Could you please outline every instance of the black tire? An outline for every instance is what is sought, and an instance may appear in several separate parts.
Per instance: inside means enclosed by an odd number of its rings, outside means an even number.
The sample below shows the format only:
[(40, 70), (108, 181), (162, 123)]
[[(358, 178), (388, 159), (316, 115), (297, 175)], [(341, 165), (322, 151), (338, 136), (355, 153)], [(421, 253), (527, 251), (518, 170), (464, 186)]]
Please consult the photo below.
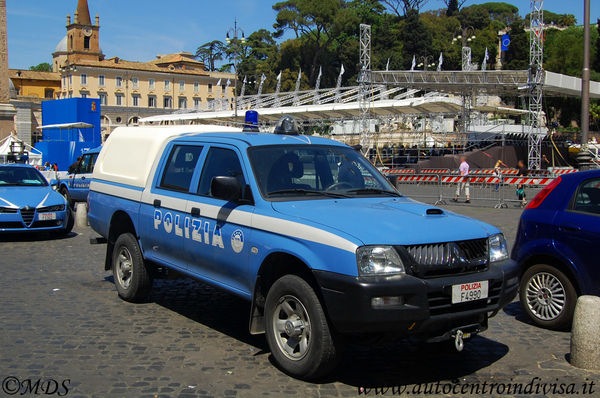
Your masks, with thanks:
[(61, 188), (57, 191), (67, 200), (68, 207), (72, 209), (74, 208), (74, 202), (71, 197), (67, 188), (64, 185), (60, 187)]
[[(127, 301), (136, 302), (142, 301), (148, 297), (152, 284), (152, 280), (146, 266), (136, 237), (130, 233), (124, 233), (119, 236), (115, 243), (112, 255), (112, 268), (115, 285), (119, 295), (123, 299)], [(128, 267), (121, 256), (122, 255), (130, 262)], [(123, 271), (130, 268), (130, 272)]]
[[(336, 344), (335, 337), (329, 326), (324, 310), (313, 288), (303, 279), (294, 275), (285, 275), (276, 281), (271, 287), (267, 295), (265, 307), (266, 338), (275, 362), (287, 373), (295, 377), (306, 380), (317, 380), (329, 373), (336, 367), (340, 354), (340, 346)], [(290, 358), (281, 346), (282, 334), (277, 332), (274, 323), (275, 315), (279, 320), (281, 314), (285, 315), (279, 305), (285, 301), (295, 299), (302, 305), (295, 307), (301, 312), (305, 311), (308, 317), (310, 327), (304, 356), (297, 358)], [(291, 336), (284, 333), (288, 339), (293, 341)], [(302, 336), (306, 333), (303, 327)], [(297, 349), (301, 350), (300, 342)]]
[[(521, 305), (528, 316), (535, 324), (544, 328), (555, 330), (570, 330), (577, 299), (577, 293), (572, 281), (561, 271), (555, 267), (545, 264), (537, 264), (526, 270), (521, 279), (519, 291)], [(538, 300), (563, 300), (563, 305), (557, 313), (553, 313), (548, 311), (544, 312), (543, 307), (533, 298), (538, 296)], [(544, 277), (546, 281), (552, 281), (557, 289), (554, 294), (547, 297), (543, 295), (546, 291), (541, 291), (534, 282), (539, 286)], [(558, 286), (554, 281), (559, 282)]]
[(74, 226), (74, 215), (72, 210), (67, 206), (67, 213), (66, 211), (67, 219), (67, 223), (65, 227), (61, 231), (61, 235), (66, 235), (70, 234)]

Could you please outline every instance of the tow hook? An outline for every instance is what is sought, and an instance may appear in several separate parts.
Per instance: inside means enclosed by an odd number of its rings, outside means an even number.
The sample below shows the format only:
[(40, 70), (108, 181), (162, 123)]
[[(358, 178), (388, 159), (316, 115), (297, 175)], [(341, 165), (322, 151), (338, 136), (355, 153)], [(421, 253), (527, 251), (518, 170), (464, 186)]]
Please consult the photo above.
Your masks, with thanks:
[(455, 347), (458, 352), (460, 352), (462, 351), (464, 347), (464, 345), (463, 336), (464, 334), (461, 329), (457, 330), (455, 335), (453, 336), (455, 341), (454, 340)]

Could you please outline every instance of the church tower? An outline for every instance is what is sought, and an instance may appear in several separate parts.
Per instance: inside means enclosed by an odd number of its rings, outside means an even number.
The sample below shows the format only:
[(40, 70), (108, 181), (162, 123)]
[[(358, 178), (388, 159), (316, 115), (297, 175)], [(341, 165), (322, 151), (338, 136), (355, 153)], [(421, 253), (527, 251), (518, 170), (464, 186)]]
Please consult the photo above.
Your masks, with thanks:
[(55, 68), (63, 66), (65, 63), (74, 64), (81, 60), (85, 60), (98, 61), (104, 59), (99, 43), (99, 18), (96, 14), (95, 23), (92, 24), (87, 0), (78, 0), (77, 8), (75, 12), (73, 20), (67, 14), (67, 35), (59, 44), (53, 54)]

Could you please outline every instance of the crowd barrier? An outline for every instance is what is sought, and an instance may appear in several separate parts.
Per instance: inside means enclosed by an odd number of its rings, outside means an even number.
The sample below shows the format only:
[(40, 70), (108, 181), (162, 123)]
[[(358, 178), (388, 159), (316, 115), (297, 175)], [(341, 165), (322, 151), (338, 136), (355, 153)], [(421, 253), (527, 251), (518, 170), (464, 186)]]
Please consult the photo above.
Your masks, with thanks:
[[(426, 168), (422, 169), (417, 173), (416, 169), (406, 168), (393, 168), (391, 169), (382, 170), (384, 175), (393, 177), (397, 175), (412, 174), (424, 174), (445, 175), (458, 174), (458, 169), (440, 168)], [(544, 176), (555, 177), (566, 174), (577, 172), (579, 169), (567, 168), (548, 168), (550, 169), (538, 170), (528, 170), (528, 176)], [(470, 175), (493, 175), (497, 173), (496, 169), (490, 168), (485, 169), (470, 169)], [(508, 175), (519, 175), (519, 169), (507, 168), (502, 168), (500, 172), (501, 176)]]
[(517, 196), (517, 188), (522, 187), (525, 193), (526, 200), (530, 201), (543, 187), (549, 184), (555, 177), (547, 176), (520, 177), (512, 175), (502, 176), (489, 175), (482, 173), (463, 177), (449, 174), (439, 174), (435, 175), (429, 174), (401, 175), (396, 177), (395, 184), (399, 191), (406, 196), (440, 205), (449, 204), (455, 197), (460, 186), (460, 198), (461, 202), (465, 200), (465, 190), (468, 186), (471, 203), (492, 205), (496, 208), (506, 208), (510, 205), (519, 206), (523, 203)]

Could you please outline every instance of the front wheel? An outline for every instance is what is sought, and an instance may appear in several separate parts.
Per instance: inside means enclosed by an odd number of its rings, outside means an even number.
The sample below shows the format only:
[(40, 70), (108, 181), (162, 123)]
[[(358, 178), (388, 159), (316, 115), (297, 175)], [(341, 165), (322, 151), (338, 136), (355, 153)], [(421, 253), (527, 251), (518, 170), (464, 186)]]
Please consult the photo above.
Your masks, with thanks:
[(74, 216), (73, 212), (68, 205), (67, 207), (66, 205), (66, 222), (64, 227), (61, 231), (61, 235), (66, 235), (70, 234), (74, 226)]
[(138, 242), (135, 236), (130, 233), (124, 233), (119, 236), (115, 243), (112, 255), (112, 268), (114, 280), (119, 296), (125, 300), (134, 302), (144, 300), (148, 295), (151, 288), (152, 282), (150, 275), (145, 265)]
[(303, 279), (294, 275), (286, 275), (277, 280), (270, 289), (267, 295), (265, 306), (266, 337), (269, 347), (276, 362), (283, 370), (291, 375), (302, 379), (313, 380), (322, 377), (334, 369), (340, 354), (339, 348), (335, 343), (333, 335), (320, 302), (312, 287)]
[(569, 329), (571, 325), (572, 319), (576, 304), (577, 294), (572, 282), (564, 273), (552, 266), (545, 264), (537, 264), (528, 269), (524, 274), (521, 280), (520, 289), (520, 301), (525, 311), (532, 321), (538, 325), (545, 328), (559, 330)]

